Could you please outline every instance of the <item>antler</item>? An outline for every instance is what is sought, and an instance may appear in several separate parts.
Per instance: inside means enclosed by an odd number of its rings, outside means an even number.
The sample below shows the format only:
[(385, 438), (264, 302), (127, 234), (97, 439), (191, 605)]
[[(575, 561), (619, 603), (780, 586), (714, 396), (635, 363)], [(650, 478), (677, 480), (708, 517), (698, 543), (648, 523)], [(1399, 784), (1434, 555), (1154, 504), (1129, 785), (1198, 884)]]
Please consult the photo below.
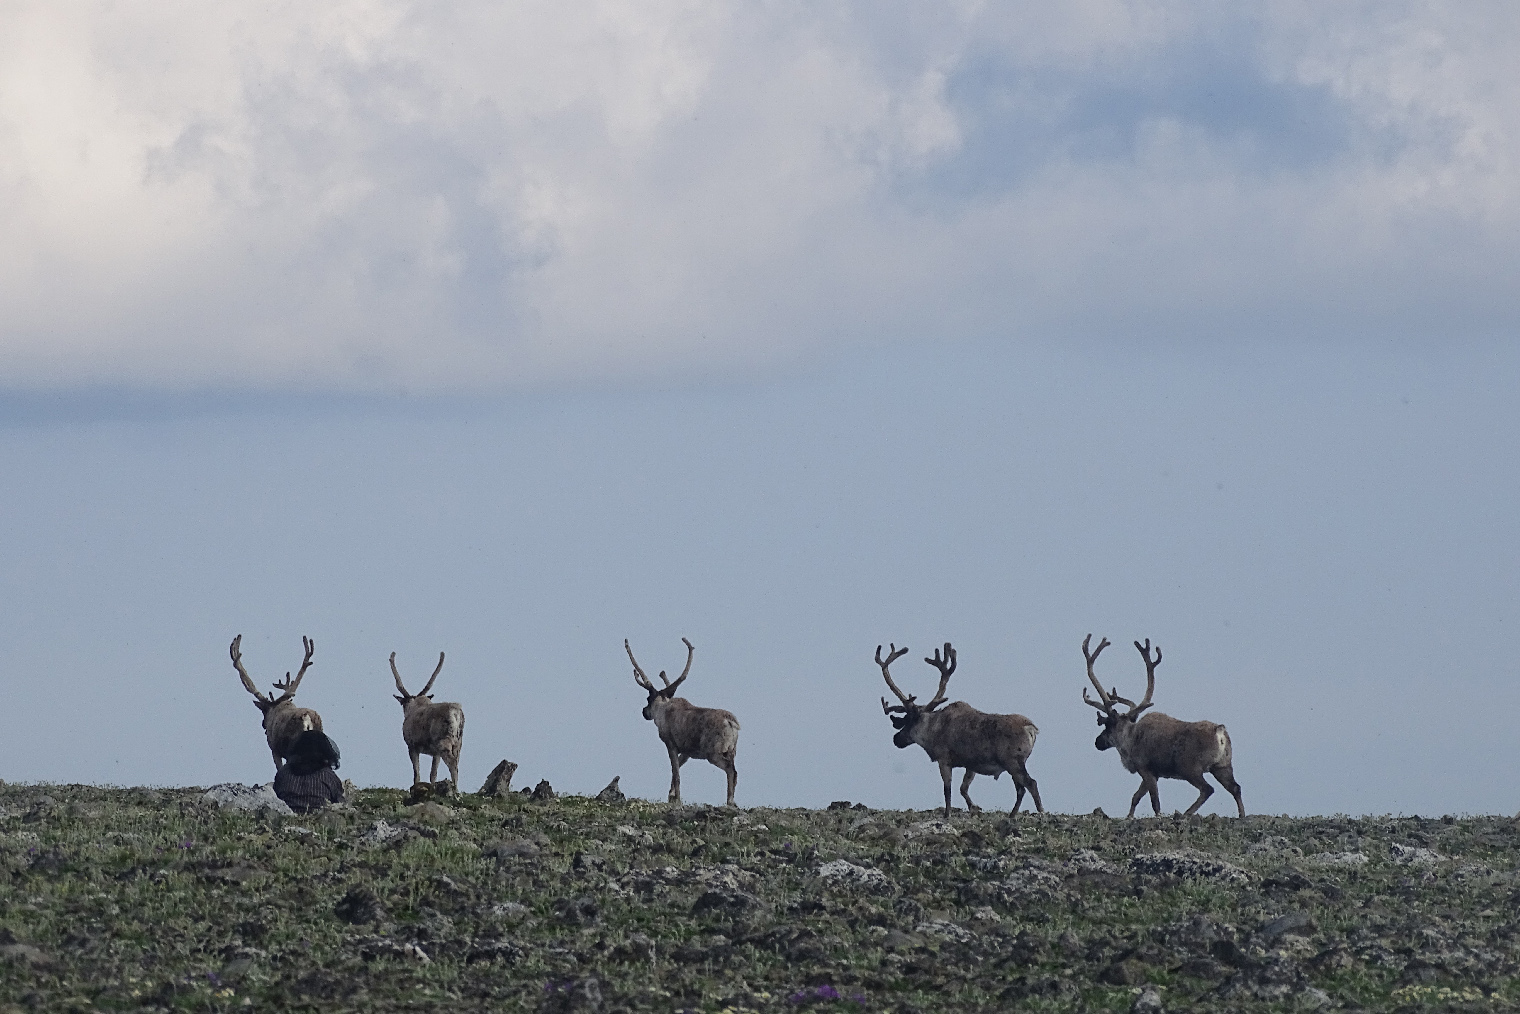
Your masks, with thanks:
[(1088, 697), (1086, 688), (1082, 689), (1084, 702), (1106, 713), (1112, 713), (1115, 697), (1104, 690), (1094, 674), (1093, 667), (1097, 658), (1110, 643), (1106, 638), (1101, 639), (1100, 643), (1095, 651), (1089, 651), (1091, 634), (1088, 634), (1081, 645), (1087, 665), (1087, 675), (1094, 688), (1098, 691), (1101, 703)]
[(256, 686), (247, 673), (242, 663), (240, 649), (241, 633), (232, 640), (229, 651), (231, 660), (237, 671), (245, 688), (260, 702), (267, 705), (271, 703), (270, 699), (258, 690)]
[(427, 683), (417, 696), (427, 697), (439, 674), (444, 663), (445, 654), (441, 650), (437, 667)]
[(1143, 645), (1138, 641), (1133, 642), (1145, 661), (1147, 672), (1147, 689), (1144, 697), (1138, 705), (1133, 706), (1129, 714), (1135, 716), (1152, 706), (1155, 676), (1155, 669), (1160, 663), (1162, 656), (1159, 645), (1156, 646), (1154, 661), (1150, 656), (1151, 643), (1148, 637)]
[[(906, 713), (906, 706), (914, 702), (914, 697), (906, 694), (897, 686), (890, 676), (889, 667), (892, 662), (908, 652), (908, 647), (896, 650), (895, 643), (890, 646), (890, 652), (888, 657), (884, 662), (881, 656), (881, 645), (876, 646), (875, 661), (880, 666), (884, 678), (888, 686), (904, 705), (902, 710)], [(883, 697), (883, 704), (884, 712), (888, 710)]]
[(666, 685), (665, 690), (670, 696), (688, 676), (694, 655), (694, 647), (688, 639), (683, 636), (682, 640), (688, 649), (688, 657), (682, 673), (674, 682), (670, 682), (662, 671), (660, 675)]
[(625, 650), (633, 666), (636, 683), (647, 690), (653, 692), (655, 689), (637, 662), (632, 653), (627, 639), (625, 637)]
[(407, 691), (399, 674), (395, 661), (396, 653), (393, 651), (390, 656), (390, 666), (392, 670), (396, 685), (402, 696), (408, 698), (414, 696)]
[(936, 649), (933, 658), (926, 657), (924, 661), (936, 667), (940, 672), (940, 680), (938, 689), (934, 698), (924, 706), (926, 710), (931, 710), (948, 698), (945, 692), (949, 677), (955, 672), (957, 661), (957, 655), (950, 642), (944, 642), (942, 659), (940, 649)]
[(302, 664), (293, 682), (288, 671), (284, 682), (276, 681), (274, 685), (276, 689), (283, 691), (281, 697), (275, 700), (274, 703), (290, 700), (294, 695), (306, 671), (310, 666), (314, 652), (314, 641), (303, 635), (303, 641), (304, 655)]

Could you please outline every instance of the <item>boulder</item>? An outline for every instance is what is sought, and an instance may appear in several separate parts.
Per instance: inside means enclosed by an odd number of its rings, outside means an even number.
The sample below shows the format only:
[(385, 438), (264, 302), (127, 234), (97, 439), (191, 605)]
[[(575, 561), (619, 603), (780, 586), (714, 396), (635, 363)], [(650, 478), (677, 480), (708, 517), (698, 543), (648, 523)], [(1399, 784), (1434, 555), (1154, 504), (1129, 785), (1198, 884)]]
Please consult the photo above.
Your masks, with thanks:
[(234, 783), (225, 783), (211, 786), (200, 797), (223, 808), (253, 812), (269, 812), (288, 815), (294, 813), (274, 792), (272, 782), (261, 785), (245, 785)]
[(511, 783), (513, 775), (518, 767), (516, 763), (503, 759), (493, 768), (480, 789), (479, 795), (490, 798), (503, 798), (511, 792)]

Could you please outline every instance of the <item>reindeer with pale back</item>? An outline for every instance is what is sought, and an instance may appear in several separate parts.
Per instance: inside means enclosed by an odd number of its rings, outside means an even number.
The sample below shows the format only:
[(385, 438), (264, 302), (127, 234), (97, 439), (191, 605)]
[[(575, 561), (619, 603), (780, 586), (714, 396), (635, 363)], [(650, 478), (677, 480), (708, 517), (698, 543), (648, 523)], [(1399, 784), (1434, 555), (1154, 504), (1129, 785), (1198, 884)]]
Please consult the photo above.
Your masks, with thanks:
[[(1090, 633), (1082, 644), (1089, 679), (1100, 698), (1094, 702), (1083, 689), (1083, 700), (1100, 712), (1096, 721), (1104, 728), (1094, 742), (1099, 751), (1115, 748), (1126, 770), (1141, 776), (1141, 784), (1132, 798), (1128, 816), (1133, 819), (1138, 802), (1148, 793), (1155, 813), (1160, 814), (1158, 778), (1183, 779), (1199, 789), (1200, 795), (1185, 813), (1194, 814), (1215, 791), (1203, 776), (1208, 772), (1235, 798), (1240, 818), (1245, 816), (1241, 789), (1233, 774), (1231, 739), (1224, 725), (1208, 721), (1184, 722), (1162, 713), (1141, 714), (1152, 706), (1156, 668), (1162, 659), (1159, 644), (1152, 659), (1150, 640), (1133, 642), (1145, 661), (1147, 673), (1147, 691), (1139, 704), (1117, 695), (1115, 687), (1105, 692), (1093, 671), (1094, 662), (1110, 642), (1104, 637), (1095, 650), (1089, 651)], [(1117, 704), (1127, 705), (1128, 710), (1120, 713)]]
[(230, 643), (230, 658), (245, 688), (255, 698), (254, 702), (261, 712), (267, 742), (278, 774), (300, 735), (307, 731), (322, 731), (322, 720), (315, 710), (294, 706), (293, 698), (305, 673), (311, 664), (314, 651), (314, 641), (303, 635), (304, 659), (293, 681), (288, 670), (284, 681), (274, 683), (275, 688), (282, 692), (278, 697), (267, 696), (259, 691), (243, 665), (240, 648), (241, 638), (240, 633)]
[(740, 725), (733, 713), (722, 709), (697, 707), (674, 694), (690, 672), (695, 647), (683, 636), (689, 654), (681, 676), (671, 683), (663, 670), (658, 674), (664, 687), (656, 689), (637, 662), (626, 638), (625, 649), (633, 666), (635, 680), (649, 695), (641, 717), (654, 722), (662, 742), (666, 745), (671, 765), (672, 777), (668, 798), (669, 803), (680, 804), (680, 768), (689, 759), (705, 760), (724, 771), (727, 777), (727, 805), (733, 807), (737, 778), (735, 761)]
[(1018, 813), (1027, 789), (1039, 813), (1044, 811), (1035, 779), (1029, 775), (1026, 765), (1039, 731), (1033, 722), (1020, 714), (990, 714), (958, 701), (941, 708), (946, 698), (947, 684), (957, 665), (957, 653), (948, 641), (943, 648), (923, 660), (940, 671), (939, 688), (930, 703), (919, 705), (914, 695), (905, 695), (890, 676), (889, 665), (910, 649), (891, 646), (889, 656), (883, 660), (879, 644), (874, 657), (890, 690), (901, 700), (901, 705), (889, 706), (885, 697), (881, 698), (882, 709), (897, 730), (892, 742), (900, 749), (918, 743), (939, 766), (943, 782), (946, 819), (951, 813), (951, 785), (953, 768), (966, 769), (960, 791), (970, 812), (981, 810), (969, 797), (969, 787), (977, 773), (997, 777), (1008, 771), (1018, 791), (1012, 813)]
[(426, 753), (432, 757), (428, 788), (436, 789), (440, 758), (448, 767), (453, 788), (458, 789), (458, 764), (464, 726), (464, 713), (460, 704), (449, 702), (433, 702), (430, 691), (443, 666), (445, 655), (441, 652), (434, 672), (422, 690), (416, 694), (409, 693), (403, 683), (396, 665), (396, 652), (391, 652), (390, 665), (399, 694), (394, 695), (403, 708), (402, 734), (409, 753), (414, 775), (413, 786), (420, 784), (419, 756)]

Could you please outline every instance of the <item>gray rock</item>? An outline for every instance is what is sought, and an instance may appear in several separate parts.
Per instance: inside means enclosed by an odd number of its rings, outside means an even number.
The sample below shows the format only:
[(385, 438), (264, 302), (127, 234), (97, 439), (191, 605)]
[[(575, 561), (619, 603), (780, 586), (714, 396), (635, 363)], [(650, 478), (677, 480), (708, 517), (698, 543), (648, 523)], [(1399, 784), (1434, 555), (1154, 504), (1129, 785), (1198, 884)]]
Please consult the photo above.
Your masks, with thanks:
[(1390, 844), (1390, 856), (1396, 864), (1415, 866), (1432, 866), (1444, 861), (1447, 858), (1428, 848)]
[(490, 798), (503, 798), (511, 792), (511, 783), (513, 775), (518, 767), (516, 763), (503, 759), (492, 769), (480, 790), (479, 795)]
[(561, 983), (550, 982), (546, 987), (546, 995), (540, 1007), (541, 1014), (597, 1014), (602, 1010), (603, 1001), (599, 982), (595, 977)]
[(1130, 1007), (1131, 1014), (1161, 1014), (1164, 1009), (1159, 988), (1153, 985), (1146, 985), (1141, 990)]
[(1190, 850), (1135, 855), (1129, 864), (1134, 872), (1148, 875), (1221, 880), (1225, 882), (1243, 884), (1249, 880), (1247, 873), (1238, 867), (1208, 855)]
[(737, 915), (761, 906), (759, 899), (753, 895), (743, 891), (733, 890), (710, 890), (705, 892), (694, 902), (692, 910), (694, 915), (709, 912), (717, 912)]
[(33, 945), (21, 943), (10, 943), (0, 945), (0, 960), (40, 968), (49, 966), (53, 964), (53, 958)]
[(483, 857), (501, 860), (516, 858), (534, 858), (541, 854), (541, 848), (532, 841), (527, 839), (517, 839), (509, 841), (498, 841), (489, 843), (481, 849)]
[(891, 880), (878, 869), (859, 866), (842, 859), (838, 859), (824, 864), (819, 869), (818, 874), (825, 880), (836, 885), (857, 887), (879, 891), (890, 890), (893, 886)]
[[(548, 780), (544, 779), (539, 782), (532, 791), (530, 797), (533, 802), (543, 802), (553, 800), (557, 797)], [(592, 982), (596, 980), (586, 980)]]
[(224, 783), (209, 787), (200, 798), (226, 809), (254, 812), (268, 812), (285, 815), (294, 813), (274, 792), (272, 783), (257, 786), (232, 783)]
[(1146, 969), (1142, 963), (1133, 959), (1124, 959), (1110, 965), (1101, 972), (1098, 977), (1099, 981), (1108, 985), (1121, 986), (1138, 986), (1145, 982)]
[(355, 885), (334, 906), (334, 914), (343, 921), (355, 925), (382, 922), (386, 917), (386, 912), (380, 900), (373, 890), (363, 885)]
[(1282, 915), (1264, 924), (1259, 931), (1260, 938), (1269, 943), (1285, 934), (1294, 933), (1307, 936), (1313, 932), (1314, 925), (1308, 913), (1304, 911), (1297, 911)]
[(596, 795), (597, 801), (604, 803), (622, 803), (626, 798), (619, 786), (621, 776), (614, 776), (610, 783)]

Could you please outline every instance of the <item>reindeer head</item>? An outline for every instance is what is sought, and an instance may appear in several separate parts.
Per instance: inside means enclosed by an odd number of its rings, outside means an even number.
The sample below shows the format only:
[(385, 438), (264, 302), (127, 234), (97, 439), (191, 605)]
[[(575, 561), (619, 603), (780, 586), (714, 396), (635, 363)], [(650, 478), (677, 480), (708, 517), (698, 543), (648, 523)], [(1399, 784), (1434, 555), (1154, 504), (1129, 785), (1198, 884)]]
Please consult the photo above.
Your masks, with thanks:
[(291, 703), (300, 683), (311, 663), (314, 652), (314, 640), (303, 636), (304, 657), (302, 664), (293, 681), (288, 670), (284, 682), (278, 681), (273, 686), (282, 693), (277, 697), (267, 696), (259, 691), (247, 673), (242, 663), (240, 649), (241, 633), (232, 640), (230, 647), (230, 656), (244, 686), (254, 698), (253, 702), (263, 715), (262, 725), (267, 729), (271, 711), (280, 706)]
[(658, 674), (664, 686), (658, 689), (650, 682), (632, 654), (629, 642), (625, 638), (625, 650), (633, 666), (635, 682), (648, 692), (647, 702), (641, 712), (642, 716), (645, 720), (654, 720), (656, 712), (664, 705), (674, 699), (676, 691), (689, 674), (694, 654), (694, 646), (684, 636), (682, 640), (688, 650), (688, 657), (682, 673), (673, 683), (662, 669)]
[(880, 644), (876, 650), (875, 659), (888, 686), (902, 703), (895, 706), (889, 706), (885, 697), (881, 698), (882, 709), (897, 730), (893, 740), (895, 747), (905, 748), (916, 742), (915, 730), (925, 714), (931, 713), (948, 699), (945, 692), (948, 681), (956, 666), (957, 655), (950, 642), (944, 642), (943, 653), (937, 648), (933, 657), (923, 660), (940, 670), (940, 681), (937, 693), (931, 701), (923, 705), (917, 704), (915, 695), (905, 695), (892, 679), (889, 670), (890, 664), (908, 651), (907, 647), (896, 649), (895, 644), (890, 646), (888, 657), (883, 661)]
[[(1093, 665), (1098, 656), (1110, 643), (1105, 637), (1095, 650), (1089, 651), (1091, 634), (1084, 639), (1082, 647), (1087, 664), (1087, 674), (1100, 699), (1094, 702), (1083, 688), (1083, 700), (1098, 710), (1097, 723), (1104, 728), (1095, 740), (1095, 747), (1101, 751), (1116, 747), (1127, 740), (1135, 724), (1143, 712), (1151, 707), (1154, 688), (1154, 671), (1161, 659), (1159, 645), (1155, 650), (1155, 659), (1150, 658), (1151, 644), (1147, 637), (1143, 645), (1139, 641), (1133, 642), (1145, 660), (1147, 671), (1147, 692), (1139, 704), (1119, 696), (1115, 688), (1105, 691), (1094, 674)], [(1118, 711), (1116, 704), (1125, 704), (1130, 710), (1122, 713)]]
[(405, 711), (412, 702), (431, 703), (432, 699), (431, 688), (441, 671), (445, 656), (441, 650), (437, 666), (434, 672), (420, 693), (414, 694), (409, 693), (404, 686), (395, 662), (396, 653), (392, 652), (390, 659), (390, 665), (399, 694), (394, 695)]

